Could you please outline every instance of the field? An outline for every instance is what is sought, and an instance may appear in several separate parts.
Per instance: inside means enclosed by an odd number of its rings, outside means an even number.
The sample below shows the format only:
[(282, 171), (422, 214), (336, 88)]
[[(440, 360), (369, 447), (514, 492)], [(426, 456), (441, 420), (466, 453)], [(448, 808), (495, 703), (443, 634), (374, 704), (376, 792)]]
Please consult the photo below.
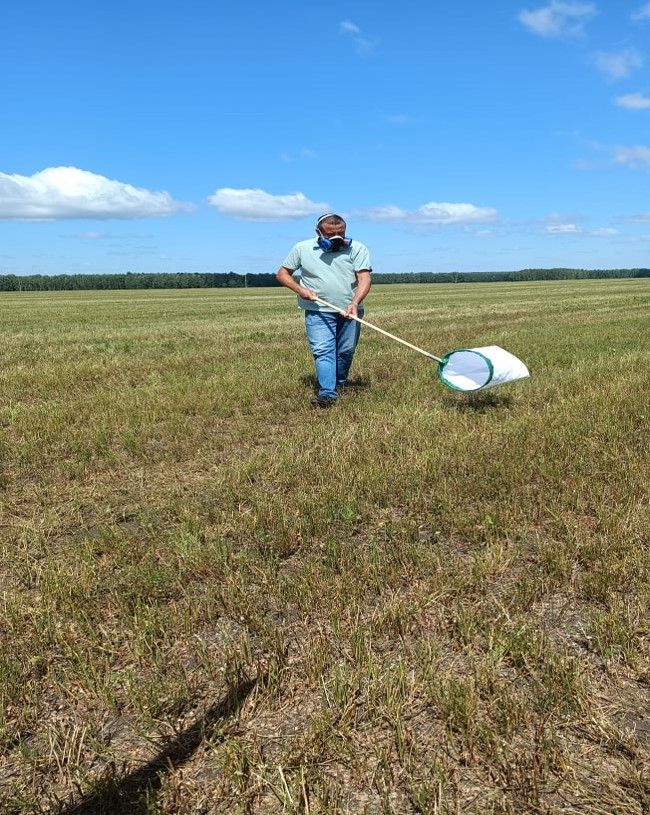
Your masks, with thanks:
[(650, 807), (647, 769), (650, 755), (648, 601), (648, 280), (603, 280), (502, 284), (378, 286), (369, 295), (366, 319), (438, 355), (457, 347), (499, 344), (527, 361), (532, 379), (469, 396), (447, 390), (437, 383), (435, 364), (367, 329), (362, 335), (350, 388), (332, 410), (311, 409), (312, 368), (300, 315), (289, 292), (275, 289), (2, 294), (0, 298), (0, 599), (0, 813), (122, 813), (306, 813), (645, 815)]

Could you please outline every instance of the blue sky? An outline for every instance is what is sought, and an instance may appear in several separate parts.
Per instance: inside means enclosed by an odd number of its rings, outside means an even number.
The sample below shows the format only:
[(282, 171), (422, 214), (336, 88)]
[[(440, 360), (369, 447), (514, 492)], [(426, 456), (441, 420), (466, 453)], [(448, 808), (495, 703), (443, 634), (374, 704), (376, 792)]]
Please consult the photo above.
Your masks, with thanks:
[(292, 243), (313, 234), (314, 218), (328, 210), (346, 215), (349, 235), (370, 245), (375, 271), (482, 271), (557, 266), (595, 267), (650, 267), (650, 2), (548, 0), (372, 3), (354, 1), (339, 7), (291, 2), (268, 4), (132, 0), (95, 4), (66, 0), (57, 3), (9, 0), (0, 17), (0, 274), (154, 271), (275, 272)]

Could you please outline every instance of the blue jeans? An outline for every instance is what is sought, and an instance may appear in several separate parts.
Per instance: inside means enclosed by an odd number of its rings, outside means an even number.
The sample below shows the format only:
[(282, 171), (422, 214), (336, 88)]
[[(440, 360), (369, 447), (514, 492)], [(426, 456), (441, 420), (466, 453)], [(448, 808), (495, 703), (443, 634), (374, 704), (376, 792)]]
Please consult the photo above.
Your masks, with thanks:
[[(316, 374), (319, 387), (318, 396), (337, 399), (337, 389), (345, 384), (359, 338), (361, 325), (354, 320), (345, 318), (337, 313), (311, 310), (305, 310), (305, 321), (307, 337), (314, 358)], [(358, 309), (358, 316), (363, 317), (363, 309)]]

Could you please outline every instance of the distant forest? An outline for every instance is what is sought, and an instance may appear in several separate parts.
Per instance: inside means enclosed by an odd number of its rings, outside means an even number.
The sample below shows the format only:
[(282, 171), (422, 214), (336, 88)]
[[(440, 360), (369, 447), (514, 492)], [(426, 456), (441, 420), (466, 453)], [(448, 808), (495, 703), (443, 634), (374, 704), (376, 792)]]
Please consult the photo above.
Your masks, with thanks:
[[(203, 273), (130, 273), (123, 274), (31, 275), (0, 275), (0, 291), (114, 290), (118, 289), (175, 289), (198, 288), (249, 288), (279, 286), (273, 274)], [(427, 273), (423, 272), (417, 273), (373, 274), (374, 284), (421, 283), (454, 283), (501, 282), (582, 279), (597, 279), (650, 277), (650, 269), (584, 269), (562, 268), (540, 269), (531, 268), (517, 271)]]

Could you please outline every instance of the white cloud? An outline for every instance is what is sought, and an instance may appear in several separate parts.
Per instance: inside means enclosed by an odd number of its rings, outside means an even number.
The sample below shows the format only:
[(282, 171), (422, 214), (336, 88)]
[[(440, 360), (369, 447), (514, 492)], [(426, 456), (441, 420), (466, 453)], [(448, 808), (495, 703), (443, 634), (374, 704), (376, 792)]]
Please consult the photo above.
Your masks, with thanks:
[(478, 207), (472, 204), (466, 203), (429, 202), (414, 210), (406, 210), (394, 205), (379, 206), (367, 209), (358, 210), (354, 213), (357, 217), (372, 221), (380, 221), (403, 222), (425, 225), (450, 225), (489, 222), (496, 220), (497, 214), (496, 209)]
[(641, 93), (631, 93), (617, 97), (615, 101), (617, 106), (629, 109), (635, 109), (637, 110), (650, 108), (650, 98)]
[(377, 40), (368, 38), (365, 36), (361, 36), (361, 28), (349, 20), (344, 20), (339, 25), (339, 32), (344, 35), (350, 35), (354, 42), (358, 53), (367, 52), (373, 49), (377, 45)]
[(353, 214), (358, 217), (371, 221), (404, 221), (409, 220), (409, 212), (393, 205), (385, 205), (364, 209), (356, 210)]
[(563, 2), (559, 0), (552, 0), (548, 5), (534, 10), (523, 10), (518, 16), (519, 21), (533, 33), (543, 37), (556, 37), (575, 36), (582, 33), (585, 22), (596, 14), (596, 8), (593, 3), (571, 2)]
[(173, 199), (167, 192), (154, 192), (73, 167), (51, 167), (29, 176), (0, 173), (0, 219), (44, 220), (81, 218), (96, 219), (118, 218), (123, 219), (168, 216), (191, 207)]
[(594, 151), (603, 154), (604, 158), (596, 161), (584, 160), (579, 160), (573, 163), (574, 169), (589, 170), (608, 169), (615, 165), (624, 165), (634, 169), (640, 169), (650, 168), (650, 146), (642, 145), (608, 145), (597, 142), (587, 142), (588, 146)]
[(241, 220), (261, 222), (271, 222), (297, 219), (316, 214), (329, 211), (330, 207), (327, 203), (310, 201), (304, 194), (299, 192), (286, 195), (273, 195), (261, 189), (243, 189), (221, 188), (208, 198), (209, 203), (215, 207), (223, 214)]
[(628, 219), (634, 222), (645, 223), (647, 222), (650, 223), (650, 212), (646, 212), (648, 213), (644, 213), (634, 216), (632, 216)]
[(613, 228), (596, 228), (598, 229), (591, 230), (589, 234), (593, 236), (600, 237), (609, 237), (614, 236), (620, 234), (618, 229)]
[(614, 159), (615, 163), (629, 166), (633, 168), (646, 167), (650, 167), (650, 147), (644, 146), (632, 146), (626, 147), (624, 146), (615, 148)]
[(377, 45), (378, 40), (374, 39), (370, 39), (362, 37), (355, 37), (355, 43), (357, 47), (357, 51), (360, 53), (370, 51)]
[(645, 19), (650, 19), (650, 2), (644, 4), (635, 12), (631, 15), (632, 20), (639, 21)]
[(106, 233), (102, 233), (97, 231), (92, 231), (88, 230), (90, 231), (85, 231), (69, 236), (83, 240), (100, 240), (104, 239), (108, 237)]
[(434, 223), (444, 224), (455, 223), (473, 223), (491, 221), (495, 220), (497, 214), (495, 209), (478, 207), (472, 204), (466, 203), (429, 202), (418, 209), (424, 221)]
[(285, 151), (279, 154), (280, 159), (285, 163), (290, 163), (297, 159), (305, 159), (314, 160), (319, 158), (318, 153), (310, 148), (303, 147), (296, 153), (292, 154)]
[(341, 33), (360, 34), (360, 28), (352, 22), (348, 20), (343, 20), (339, 25), (339, 29)]
[(65, 234), (60, 235), (59, 237), (86, 241), (105, 240), (129, 241), (137, 240), (150, 239), (154, 237), (151, 233), (111, 233), (101, 232), (94, 230), (86, 230), (77, 233)]
[(598, 70), (610, 79), (619, 79), (627, 77), (632, 71), (642, 67), (644, 61), (644, 57), (637, 49), (630, 47), (617, 52), (598, 52), (593, 55), (593, 60)]
[(581, 230), (573, 223), (564, 223), (560, 224), (555, 224), (546, 226), (546, 232), (549, 234), (568, 235), (573, 234), (578, 234)]

